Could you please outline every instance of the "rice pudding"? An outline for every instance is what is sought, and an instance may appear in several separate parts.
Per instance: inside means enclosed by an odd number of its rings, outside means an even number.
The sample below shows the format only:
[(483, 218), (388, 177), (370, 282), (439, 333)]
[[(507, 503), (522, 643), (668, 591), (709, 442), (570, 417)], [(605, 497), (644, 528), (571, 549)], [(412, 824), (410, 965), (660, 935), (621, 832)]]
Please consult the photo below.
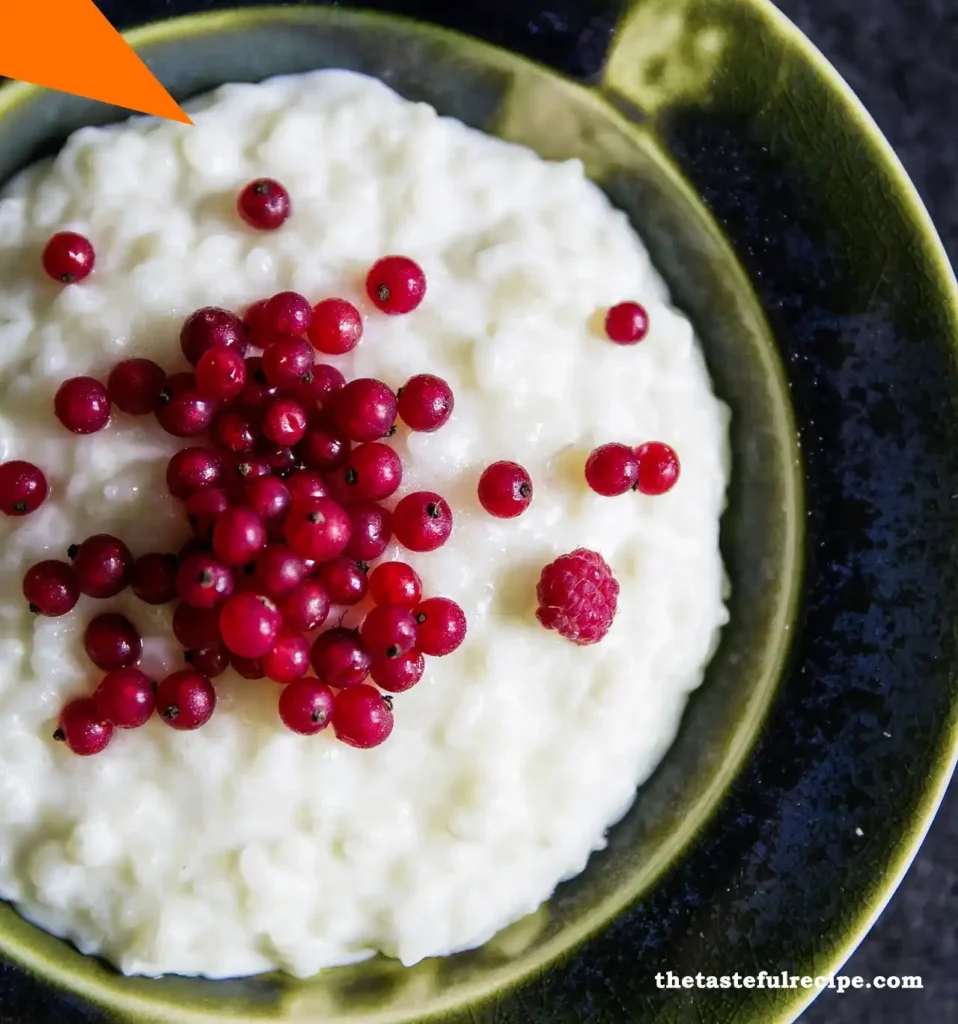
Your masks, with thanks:
[[(347, 72), (329, 71), (222, 88), (188, 107), (196, 127), (145, 119), (76, 132), (55, 159), (20, 174), (0, 199), (0, 456), (42, 466), (51, 494), (33, 514), (0, 522), (0, 893), (32, 921), (131, 974), (244, 975), (277, 968), (301, 977), (381, 951), (407, 964), (478, 945), (543, 903), (559, 882), (579, 873), (668, 749), (727, 618), (718, 526), (728, 477), (727, 408), (714, 396), (700, 348), (630, 225), (573, 161), (556, 165), (400, 98), (379, 82)], [(146, 418), (114, 412), (109, 427), (85, 437), (67, 433), (53, 415), (53, 394), (66, 377), (105, 377), (120, 358), (147, 356), (171, 372), (185, 368), (176, 338), (186, 315), (207, 304), (237, 309), (286, 288), (318, 300), (341, 295), (363, 312), (364, 338), (345, 356), (321, 357), (351, 378), (379, 378), (395, 389), (416, 373), (441, 376), (456, 394), (452, 419), (435, 433), (400, 430), (389, 441), (403, 461), (403, 484), (387, 505), (414, 491), (439, 492), (454, 512), (453, 534), (440, 549), (416, 554), (393, 543), (383, 556), (413, 565), (427, 594), (450, 597), (468, 617), (467, 639), (451, 656), (429, 659), (421, 682), (395, 698), (393, 735), (373, 750), (352, 749), (331, 735), (296, 736), (277, 718), (278, 685), (228, 672), (215, 679), (218, 703), (208, 726), (179, 732), (155, 718), (137, 731), (119, 731), (102, 755), (81, 759), (50, 739), (65, 701), (90, 692), (100, 677), (82, 647), (85, 624), (104, 610), (126, 614), (144, 638), (141, 667), (157, 679), (184, 666), (171, 630), (172, 605), (143, 604), (129, 589), (106, 601), (85, 597), (64, 617), (32, 616), (20, 592), (25, 570), (92, 534), (113, 533), (139, 553), (178, 550), (189, 536), (181, 504), (166, 494), (166, 462), (185, 444)], [(536, 584), (543, 566), (578, 547), (600, 552), (620, 584), (617, 614), (602, 642), (579, 647), (536, 621)], [(584, 461), (599, 444), (664, 440), (682, 456), (682, 479), (667, 495), (601, 497), (584, 483)], [(415, 258), (429, 282), (425, 301), (409, 316), (384, 316), (363, 292), (367, 268), (388, 252)], [(534, 499), (517, 519), (491, 517), (476, 497), (481, 472), (499, 459), (521, 463), (534, 483)], [(38, 271), (40, 252), (52, 232), (79, 231), (96, 245), (96, 270), (81, 284), (59, 288)], [(236, 216), (236, 195), (260, 175), (281, 181), (292, 199), (292, 214), (279, 231), (255, 231)], [(641, 302), (648, 313), (649, 335), (639, 346), (615, 345), (602, 335), (601, 314), (624, 298)], [(326, 625), (358, 625), (361, 612), (335, 608)]]

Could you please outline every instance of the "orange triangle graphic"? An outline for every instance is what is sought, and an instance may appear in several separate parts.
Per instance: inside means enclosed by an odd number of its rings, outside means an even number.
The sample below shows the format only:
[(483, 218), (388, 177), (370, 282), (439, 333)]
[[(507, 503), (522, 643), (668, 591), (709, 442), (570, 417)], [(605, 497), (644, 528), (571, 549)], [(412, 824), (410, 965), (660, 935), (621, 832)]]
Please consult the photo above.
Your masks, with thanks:
[(192, 122), (143, 62), (90, 0), (0, 0), (0, 75), (188, 124)]

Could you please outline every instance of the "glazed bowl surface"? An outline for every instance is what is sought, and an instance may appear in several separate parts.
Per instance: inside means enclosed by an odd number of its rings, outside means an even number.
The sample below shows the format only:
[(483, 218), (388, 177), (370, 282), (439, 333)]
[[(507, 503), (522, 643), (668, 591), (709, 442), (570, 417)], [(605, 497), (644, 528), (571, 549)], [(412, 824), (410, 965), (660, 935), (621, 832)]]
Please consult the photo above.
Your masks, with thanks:
[[(222, 84), (326, 67), (345, 67), (375, 75), (404, 95), (554, 159), (576, 158), (632, 221), (702, 340), (716, 389), (732, 408), (733, 474), (721, 542), (731, 581), (731, 621), (703, 685), (689, 703), (679, 738), (600, 854), (542, 908), (477, 951), (405, 968), (383, 958), (304, 982), (278, 975), (228, 982), (126, 979), (0, 908), (0, 992), (12, 1020), (177, 1022), (501, 1022), (792, 1020), (815, 990), (663, 987), (657, 975), (829, 974), (847, 956), (894, 888), (930, 820), (954, 765), (957, 581), (954, 563), (958, 462), (952, 401), (958, 392), (956, 285), (937, 237), (902, 169), (866, 114), (807, 41), (763, 0), (634, 0), (624, 11), (566, 23), (549, 44), (538, 30), (515, 36), (484, 3), (427, 12), (458, 28), (518, 47), (552, 68), (477, 39), (395, 14), (421, 14), (418, 4), (391, 3), (387, 13), (305, 5), (216, 11), (137, 27), (128, 38), (179, 100)], [(77, 127), (121, 119), (125, 112), (11, 83), (0, 88), (0, 180), (55, 148)]]

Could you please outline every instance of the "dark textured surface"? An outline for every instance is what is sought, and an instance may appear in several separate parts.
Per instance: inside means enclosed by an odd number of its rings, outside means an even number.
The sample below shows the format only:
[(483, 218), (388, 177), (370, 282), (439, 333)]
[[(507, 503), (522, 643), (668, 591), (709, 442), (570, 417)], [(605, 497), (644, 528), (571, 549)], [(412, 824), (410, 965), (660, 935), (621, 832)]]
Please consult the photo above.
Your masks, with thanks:
[[(792, 306), (785, 280), (789, 267), (805, 273), (801, 220), (786, 181), (779, 189), (775, 166), (738, 146), (733, 125), (726, 139), (692, 119), (679, 125), (676, 134), (693, 178), (707, 137), (713, 164), (724, 164), (722, 174), (700, 165), (708, 197), (732, 235), (749, 230), (750, 208), (728, 200), (745, 175), (766, 191), (761, 208), (779, 210), (781, 222), (763, 224), (743, 261), (772, 268), (758, 288), (766, 299), (784, 303), (777, 313), (809, 443), (823, 442), (818, 459), (811, 452), (810, 474), (821, 501), (813, 518), (813, 567), (838, 587), (810, 608), (811, 623), (827, 637), (836, 613), (853, 617), (844, 626), (912, 642), (912, 665), (932, 671), (939, 652), (933, 643), (921, 650), (922, 622), (912, 615), (936, 616), (900, 575), (894, 594), (872, 594), (855, 579), (876, 578), (882, 556), (874, 554), (871, 507), (890, 504), (890, 495), (907, 492), (914, 467), (936, 471), (940, 453), (916, 451), (899, 442), (942, 408), (934, 379), (917, 389), (917, 404), (882, 402), (888, 396), (856, 393), (864, 359), (896, 360), (899, 339), (879, 318), (838, 322), (821, 312), (830, 305), (824, 284)], [(948, 241), (956, 243), (952, 175), (956, 152), (948, 127), (955, 123), (952, 58), (958, 36), (955, 16), (931, 0), (899, 4), (844, 0), (826, 5), (784, 0), (782, 4), (848, 77), (904, 159)], [(841, 862), (867, 849), (868, 829), (860, 844), (851, 830), (852, 811), (868, 816), (869, 808), (832, 806), (833, 819), (808, 823), (795, 800), (795, 815), (778, 827), (800, 829), (803, 841), (835, 858), (835, 887), (802, 893), (802, 879), (783, 862), (774, 866), (782, 875), (766, 890), (768, 864), (748, 846), (765, 841), (787, 848), (780, 834), (769, 836), (760, 800), (729, 829), (712, 831), (697, 856), (698, 874), (681, 871), (674, 889), (651, 899), (633, 916), (645, 925), (640, 944), (625, 919), (594, 944), (614, 973), (623, 973), (623, 960), (647, 967), (661, 955), (656, 947), (661, 936), (688, 928), (687, 959), (669, 966), (688, 972), (709, 967), (696, 959), (696, 928), (722, 917), (722, 895), (710, 906), (709, 882), (721, 878), (725, 863), (708, 861), (710, 849), (725, 858), (740, 853), (753, 905), (737, 904), (724, 933), (730, 945), (762, 941), (763, 935), (749, 932), (749, 915), (762, 924), (763, 901), (792, 897), (812, 915), (840, 902)], [(924, 993), (826, 995), (806, 1016), (809, 1021), (870, 1022), (950, 1021), (958, 1015), (958, 986), (948, 978), (958, 897), (958, 871), (948, 866), (958, 818), (947, 806), (892, 907), (845, 970), (863, 975), (904, 973), (924, 975)], [(808, 693), (806, 709), (819, 715), (819, 730), (790, 736), (787, 721), (772, 722), (769, 743), (778, 744), (779, 762), (763, 783), (771, 791), (806, 785), (808, 800), (839, 790), (835, 774), (870, 771), (869, 756), (886, 732), (881, 716), (868, 723), (870, 705), (884, 715), (896, 709), (882, 700), (882, 687), (902, 688), (900, 663), (886, 650), (869, 646), (864, 636), (859, 650), (842, 646), (809, 652), (806, 668), (817, 680), (796, 679), (793, 686)], [(513, 3), (498, 40), (508, 46), (524, 36), (526, 51), (587, 75), (592, 69), (593, 45), (605, 31), (604, 15), (582, 20), (571, 5), (545, 17), (531, 11), (538, 4)], [(546, 984), (530, 997), (536, 1019), (560, 1018), (574, 1004), (578, 1015), (601, 1021), (605, 993), (600, 982), (581, 961), (563, 984)], [(862, 416), (871, 416), (871, 432), (886, 436), (887, 475), (850, 477), (842, 494), (833, 490), (839, 471), (822, 455), (849, 424), (848, 451), (853, 455)], [(852, 700), (858, 732), (847, 740), (847, 760), (819, 778), (788, 778), (793, 759), (826, 749), (849, 724), (843, 701)], [(884, 537), (897, 563), (918, 572), (932, 555), (949, 564), (943, 536), (928, 534)], [(904, 761), (897, 778), (891, 766), (874, 761), (884, 775), (855, 778), (861, 792), (910, 784)], [(104, 9), (155, 17), (174, 6), (157, 0), (137, 5), (114, 2)], [(909, 352), (912, 379), (935, 375), (934, 361), (921, 352)], [(814, 360), (839, 359), (825, 389), (818, 388)], [(86, 1019), (63, 1006), (56, 1019), (68, 1024)], [(868, 620), (872, 597), (886, 617), (878, 625)], [(847, 694), (842, 680), (874, 680)], [(855, 655), (872, 659), (870, 664), (854, 664)], [(927, 496), (936, 483), (922, 480)], [(818, 863), (819, 881), (830, 874)]]
[[(958, 123), (958, 8), (952, 0), (829, 0), (778, 0), (779, 7), (807, 33), (855, 90), (901, 158), (930, 211), (954, 263), (958, 257), (958, 136), (947, 128)], [(801, 1018), (809, 1024), (909, 1024), (923, 1020), (935, 1024), (958, 1020), (958, 978), (953, 967), (958, 935), (958, 788), (952, 786), (910, 871), (880, 919), (848, 963), (844, 973), (861, 975), (920, 974), (924, 980), (923, 991), (893, 994), (865, 991), (840, 995), (825, 993)]]

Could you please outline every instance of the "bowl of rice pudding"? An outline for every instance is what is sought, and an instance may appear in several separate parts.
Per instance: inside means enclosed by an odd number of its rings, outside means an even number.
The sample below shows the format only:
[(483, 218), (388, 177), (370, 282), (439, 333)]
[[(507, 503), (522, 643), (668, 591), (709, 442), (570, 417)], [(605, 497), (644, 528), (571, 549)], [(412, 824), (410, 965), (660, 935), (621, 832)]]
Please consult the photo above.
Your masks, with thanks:
[[(556, 1020), (547, 990), (597, 962), (607, 1019), (637, 1020), (653, 1006), (596, 945), (621, 939), (688, 967), (680, 922), (733, 884), (701, 867), (723, 863), (760, 817), (731, 787), (765, 728), (759, 754), (780, 765), (767, 723), (793, 633), (803, 561), (803, 469), (777, 307), (742, 250), (742, 225), (695, 174), (708, 134), (692, 113), (731, 54), (764, 31), (782, 47), (799, 45), (766, 8), (729, 2), (728, 22), (677, 25), (700, 58), (692, 65), (653, 32), (642, 3), (622, 24), (593, 88), (465, 36), (379, 15), (318, 9), (237, 11), (161, 23), (130, 35), (191, 115), (193, 126), (133, 117), (20, 85), (0, 89), (0, 302), (4, 667), (0, 693), (0, 952), (114, 1018), (148, 1021), (409, 1021), (493, 1013)], [(716, 159), (750, 183), (730, 112)], [(741, 934), (753, 912), (739, 903), (722, 935)], [(699, 896), (675, 875), (697, 855)], [(687, 994), (668, 992), (670, 1019), (685, 1020)], [(782, 1020), (804, 994), (780, 993)]]

